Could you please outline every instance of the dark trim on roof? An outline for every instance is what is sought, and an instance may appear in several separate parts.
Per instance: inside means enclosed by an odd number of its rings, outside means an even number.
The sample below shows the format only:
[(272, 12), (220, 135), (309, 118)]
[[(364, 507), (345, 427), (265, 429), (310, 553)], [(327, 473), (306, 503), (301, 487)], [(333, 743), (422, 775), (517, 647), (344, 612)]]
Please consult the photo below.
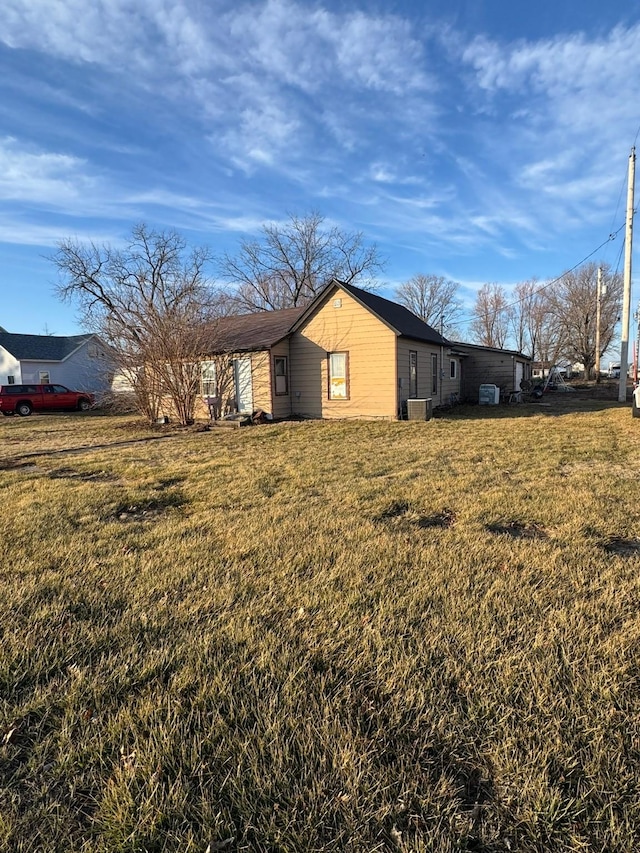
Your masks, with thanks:
[(460, 347), (475, 350), (479, 350), (501, 354), (513, 355), (526, 361), (531, 361), (531, 357), (519, 351), (505, 349), (497, 347), (490, 347), (482, 345), (466, 343), (466, 342), (451, 341), (449, 345), (453, 348)]

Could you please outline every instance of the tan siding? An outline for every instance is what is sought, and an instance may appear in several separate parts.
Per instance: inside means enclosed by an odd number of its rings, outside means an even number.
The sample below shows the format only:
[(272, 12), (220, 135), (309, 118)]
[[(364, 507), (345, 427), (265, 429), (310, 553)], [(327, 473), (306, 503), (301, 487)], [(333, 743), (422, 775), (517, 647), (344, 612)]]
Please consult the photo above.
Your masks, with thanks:
[[(460, 360), (458, 357), (450, 355), (447, 348), (444, 349), (444, 364), (442, 365), (444, 372), (444, 376), (441, 385), (441, 390), (442, 394), (441, 399), (443, 405), (451, 404), (454, 400), (461, 401), (461, 369)], [(452, 379), (450, 373), (451, 371), (450, 364), (452, 360), (456, 362), (456, 378)]]
[[(293, 334), (291, 341), (291, 378), (292, 408), (294, 413), (309, 417), (337, 418), (356, 417), (381, 417), (393, 419), (397, 417), (396, 372), (396, 334), (343, 290), (332, 291), (300, 329)], [(349, 400), (333, 401), (328, 399), (328, 381), (327, 352), (349, 352)], [(334, 299), (342, 299), (341, 308), (334, 307)]]
[(253, 401), (253, 410), (261, 409), (266, 413), (272, 414), (271, 379), (271, 365), (269, 351), (259, 351), (261, 352), (247, 353), (244, 357), (251, 356)]
[(456, 345), (457, 349), (467, 353), (463, 361), (462, 397), (471, 402), (478, 402), (479, 388), (481, 384), (495, 384), (505, 393), (514, 390), (516, 372), (515, 363), (520, 361), (524, 366), (524, 376), (528, 378), (527, 359), (508, 352), (496, 352), (488, 350), (469, 348), (465, 350), (464, 345)]
[[(400, 337), (398, 341), (398, 378), (402, 379), (401, 400), (406, 401), (410, 395), (410, 358), (409, 353), (413, 351), (417, 352), (417, 360), (418, 398), (432, 398), (434, 407), (449, 404), (451, 400), (451, 394), (460, 394), (460, 374), (459, 365), (456, 379), (450, 379), (450, 358), (448, 347), (442, 348), (435, 344), (429, 344)], [(432, 393), (432, 354), (438, 357), (437, 393)], [(444, 368), (444, 378), (440, 375)]]

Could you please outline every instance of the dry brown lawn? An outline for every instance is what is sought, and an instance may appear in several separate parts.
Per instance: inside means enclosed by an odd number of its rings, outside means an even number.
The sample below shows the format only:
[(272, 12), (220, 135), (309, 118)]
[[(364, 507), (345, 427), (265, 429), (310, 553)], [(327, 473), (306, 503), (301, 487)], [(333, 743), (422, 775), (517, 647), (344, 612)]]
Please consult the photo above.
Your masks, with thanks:
[(1, 556), (0, 628), (0, 849), (8, 851), (156, 852), (255, 851), (630, 851), (640, 848), (640, 653), (639, 422), (610, 399), (545, 399), (549, 406), (461, 407), (428, 423), (290, 423), (227, 431), (164, 430), (151, 433), (133, 417), (62, 415), (0, 421)]

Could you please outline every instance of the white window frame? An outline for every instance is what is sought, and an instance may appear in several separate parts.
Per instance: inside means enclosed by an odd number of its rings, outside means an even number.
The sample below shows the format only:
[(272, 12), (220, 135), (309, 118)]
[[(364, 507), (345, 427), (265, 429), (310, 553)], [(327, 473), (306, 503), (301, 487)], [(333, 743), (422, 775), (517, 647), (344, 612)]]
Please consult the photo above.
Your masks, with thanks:
[[(274, 370), (274, 390), (276, 396), (287, 396), (289, 393), (288, 360), (288, 356), (274, 356), (273, 360)], [(281, 372), (279, 372), (279, 362), (280, 364)]]
[(457, 379), (457, 360), (453, 359), (450, 359), (450, 379)]
[[(349, 400), (349, 351), (337, 351), (327, 353), (328, 389), (328, 399), (334, 401), (344, 401)], [(342, 366), (339, 365), (342, 359)]]
[(201, 386), (201, 392), (203, 397), (213, 397), (217, 396), (217, 372), (216, 363), (213, 361), (203, 361), (201, 364), (200, 378)]

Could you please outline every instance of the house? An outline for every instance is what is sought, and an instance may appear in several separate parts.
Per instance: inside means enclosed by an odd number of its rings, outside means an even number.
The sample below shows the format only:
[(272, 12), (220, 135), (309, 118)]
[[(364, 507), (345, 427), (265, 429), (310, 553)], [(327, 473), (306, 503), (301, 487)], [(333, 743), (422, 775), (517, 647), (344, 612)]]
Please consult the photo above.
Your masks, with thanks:
[(292, 327), (290, 338), (291, 362), (292, 410), (294, 414), (322, 418), (381, 418), (394, 419), (402, 417), (409, 398), (431, 398), (435, 407), (448, 404), (460, 394), (460, 359), (451, 353), (449, 341), (407, 309), (378, 295), (351, 285), (333, 281), (311, 303)]
[(22, 384), (26, 383), (45, 384), (53, 383), (61, 384), (76, 390), (85, 390), (93, 393), (109, 390), (111, 378), (111, 367), (108, 349), (96, 335), (88, 334), (73, 336), (34, 335), (11, 333), (1, 330), (0, 335), (0, 384)]
[(370, 418), (395, 419), (402, 417), (409, 398), (431, 398), (434, 406), (446, 405), (459, 398), (461, 385), (460, 357), (445, 338), (405, 308), (378, 295), (334, 280), (305, 307), (230, 317), (217, 324), (212, 352), (202, 362), (202, 397), (223, 409), (230, 408), (247, 413), (260, 408), (268, 417), (281, 418), (293, 416), (316, 418)]
[(480, 385), (488, 384), (496, 385), (505, 397), (511, 393), (520, 391), (523, 383), (531, 381), (531, 359), (521, 352), (459, 342), (450, 344), (452, 352), (458, 355), (463, 360), (461, 398), (465, 402), (478, 402)]

